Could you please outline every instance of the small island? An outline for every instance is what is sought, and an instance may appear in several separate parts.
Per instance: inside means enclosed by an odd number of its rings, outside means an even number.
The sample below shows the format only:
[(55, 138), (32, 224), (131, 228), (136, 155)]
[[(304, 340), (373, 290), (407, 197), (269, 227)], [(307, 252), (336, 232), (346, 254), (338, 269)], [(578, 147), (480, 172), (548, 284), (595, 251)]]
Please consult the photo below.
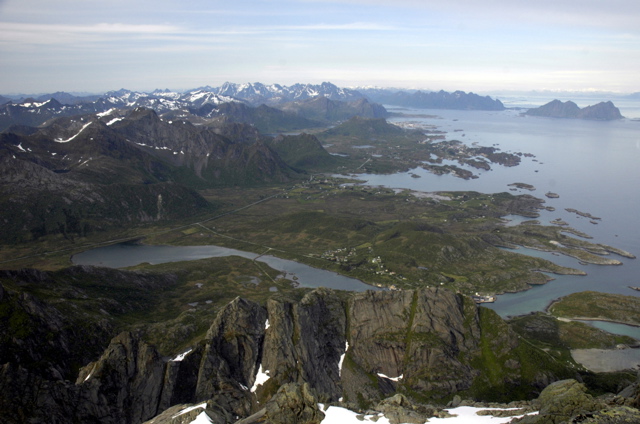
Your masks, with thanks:
[(624, 118), (621, 114), (619, 110), (611, 101), (603, 102), (581, 108), (575, 103), (571, 101), (563, 102), (557, 99), (537, 108), (530, 109), (523, 115), (556, 118), (578, 119), (604, 121), (615, 120)]

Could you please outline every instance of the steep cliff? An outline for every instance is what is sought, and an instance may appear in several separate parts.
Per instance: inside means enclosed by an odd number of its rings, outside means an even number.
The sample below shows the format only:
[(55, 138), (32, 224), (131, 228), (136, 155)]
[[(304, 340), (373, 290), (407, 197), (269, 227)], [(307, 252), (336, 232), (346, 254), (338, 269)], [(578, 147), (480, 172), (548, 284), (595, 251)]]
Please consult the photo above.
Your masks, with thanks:
[[(345, 402), (355, 407), (366, 408), (395, 393), (403, 393), (414, 399), (445, 401), (456, 394), (478, 398), (489, 397), (488, 393), (501, 393), (516, 387), (524, 388), (530, 398), (549, 382), (566, 375), (562, 367), (552, 366), (553, 359), (530, 355), (515, 333), (492, 310), (478, 309), (471, 299), (442, 289), (430, 288), (413, 291), (368, 292), (348, 294), (321, 288), (308, 293), (299, 302), (276, 297), (269, 300), (265, 306), (238, 297), (219, 311), (204, 339), (197, 345), (172, 358), (164, 358), (136, 332), (124, 332), (114, 337), (98, 358), (82, 367), (74, 384), (55, 372), (38, 372), (36, 365), (6, 355), (0, 373), (0, 406), (14, 412), (6, 422), (27, 422), (53, 418), (52, 422), (141, 423), (177, 405), (195, 403), (222, 422), (234, 422), (239, 417), (246, 417), (266, 406), (266, 416), (274, 415), (274, 402), (295, 405), (296, 413), (311, 417), (320, 416), (302, 400), (313, 397), (322, 402)], [(49, 342), (29, 334), (11, 334), (16, 344), (33, 343), (33, 352)], [(0, 306), (5, 309), (10, 296), (3, 291)], [(539, 372), (529, 373), (533, 360)], [(278, 392), (281, 400), (269, 402)], [(32, 307), (43, 311), (51, 306)]]

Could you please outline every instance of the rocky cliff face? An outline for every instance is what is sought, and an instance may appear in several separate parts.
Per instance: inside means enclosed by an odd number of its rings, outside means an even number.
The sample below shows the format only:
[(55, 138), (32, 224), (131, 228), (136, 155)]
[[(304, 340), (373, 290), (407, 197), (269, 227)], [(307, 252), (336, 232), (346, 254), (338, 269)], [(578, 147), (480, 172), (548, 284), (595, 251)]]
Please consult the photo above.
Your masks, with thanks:
[[(246, 417), (260, 409), (286, 384), (296, 384), (295, 391), (312, 393), (322, 402), (346, 402), (363, 408), (397, 392), (424, 399), (438, 399), (457, 394), (477, 394), (476, 387), (503, 388), (510, 385), (536, 385), (536, 380), (520, 371), (527, 357), (513, 354), (521, 347), (518, 338), (493, 311), (478, 309), (470, 299), (445, 290), (431, 288), (413, 291), (368, 292), (346, 295), (322, 288), (306, 294), (298, 303), (273, 297), (265, 307), (238, 297), (219, 312), (202, 342), (172, 359), (161, 357), (153, 346), (146, 344), (138, 333), (124, 332), (113, 338), (100, 357), (84, 366), (73, 384), (59, 375), (38, 372), (34, 365), (9, 356), (0, 370), (0, 406), (15, 412), (8, 422), (23, 422), (55, 417), (55, 422), (137, 423), (145, 421), (178, 404), (205, 402), (207, 410), (223, 422), (235, 422), (236, 417)], [(24, 343), (48, 344), (45, 339), (32, 340), (24, 334)], [(501, 373), (487, 367), (489, 363), (508, 371)], [(3, 292), (0, 307), (7, 301), (7, 294)], [(544, 362), (536, 364), (544, 370)]]

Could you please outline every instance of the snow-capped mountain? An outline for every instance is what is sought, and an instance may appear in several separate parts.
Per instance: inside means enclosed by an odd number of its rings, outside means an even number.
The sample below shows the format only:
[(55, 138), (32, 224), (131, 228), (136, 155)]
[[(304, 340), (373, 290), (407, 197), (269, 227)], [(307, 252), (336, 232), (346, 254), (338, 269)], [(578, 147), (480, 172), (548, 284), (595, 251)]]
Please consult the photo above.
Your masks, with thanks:
[(310, 84), (296, 84), (289, 86), (284, 86), (277, 84), (267, 85), (260, 83), (251, 83), (239, 84), (227, 82), (220, 87), (212, 89), (215, 93), (236, 98), (245, 100), (253, 104), (265, 103), (270, 104), (275, 104), (299, 100), (303, 100), (319, 96), (327, 97), (331, 100), (346, 101), (351, 101), (360, 99), (364, 97), (362, 94), (354, 90), (342, 88), (328, 82), (324, 82), (318, 85)]
[(168, 90), (158, 90), (148, 93), (122, 89), (108, 92), (99, 97), (84, 100), (62, 92), (54, 93), (48, 98), (44, 95), (34, 98), (14, 100), (0, 106), (0, 131), (14, 125), (38, 126), (53, 118), (68, 116), (103, 113), (112, 109), (134, 109), (140, 107), (153, 110), (157, 113), (177, 112), (182, 116), (193, 114), (210, 117), (212, 111), (224, 104), (233, 103), (248, 106), (258, 106), (263, 104), (279, 107), (285, 103), (298, 102), (318, 98), (323, 98), (333, 101), (349, 102), (362, 101), (365, 97), (358, 91), (339, 87), (329, 82), (318, 84), (296, 84), (289, 86), (274, 84), (251, 83), (239, 84), (228, 82), (219, 87), (206, 86), (183, 92), (176, 92)]
[(201, 89), (181, 93), (166, 91), (146, 93), (123, 89), (109, 92), (95, 101), (84, 102), (73, 104), (63, 104), (54, 98), (42, 102), (31, 98), (26, 99), (19, 103), (10, 102), (0, 106), (0, 131), (5, 129), (14, 124), (33, 126), (38, 126), (55, 117), (103, 113), (113, 109), (134, 109), (140, 107), (153, 110), (159, 113), (171, 111), (187, 111), (200, 108), (208, 104), (215, 106), (225, 103), (235, 102), (244, 103), (244, 101), (221, 95)]

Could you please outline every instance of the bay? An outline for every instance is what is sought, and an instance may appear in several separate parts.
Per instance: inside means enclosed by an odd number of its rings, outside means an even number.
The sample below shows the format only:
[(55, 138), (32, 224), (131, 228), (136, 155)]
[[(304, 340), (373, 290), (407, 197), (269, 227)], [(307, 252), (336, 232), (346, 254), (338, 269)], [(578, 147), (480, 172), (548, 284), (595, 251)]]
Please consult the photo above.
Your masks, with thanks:
[[(434, 175), (420, 168), (401, 173), (385, 175), (363, 174), (357, 176), (368, 184), (430, 192), (441, 191), (475, 191), (485, 193), (509, 192), (515, 194), (530, 194), (546, 200), (546, 205), (555, 207), (555, 211), (541, 211), (540, 221), (545, 225), (559, 217), (572, 227), (594, 237), (592, 241), (617, 247), (637, 255), (640, 251), (640, 226), (637, 221), (640, 210), (640, 168), (637, 164), (640, 159), (640, 121), (629, 119), (606, 122), (521, 116), (520, 109), (508, 109), (501, 112), (412, 109), (388, 107), (390, 111), (400, 113), (389, 120), (394, 123), (427, 127), (435, 125), (439, 131), (447, 131), (447, 139), (457, 139), (468, 145), (494, 146), (506, 152), (532, 153), (536, 157), (523, 157), (520, 165), (513, 167), (495, 165), (488, 171), (466, 168), (478, 175), (479, 179), (465, 180), (448, 175)], [(548, 257), (552, 261), (588, 272), (586, 276), (567, 276), (551, 275), (555, 280), (524, 292), (499, 295), (495, 303), (483, 305), (495, 310), (504, 317), (544, 310), (552, 300), (574, 292), (591, 290), (636, 296), (640, 294), (627, 287), (640, 285), (640, 261), (611, 255), (622, 262), (622, 266), (583, 265), (573, 258)], [(522, 190), (510, 191), (508, 184), (516, 182), (528, 183), (536, 187), (535, 191)], [(572, 208), (601, 218), (596, 226), (589, 219), (566, 211), (565, 208)], [(550, 199), (543, 196), (550, 191), (560, 194), (558, 199)], [(628, 107), (629, 112), (640, 110), (637, 104)], [(539, 255), (539, 252), (519, 250), (523, 253)], [(411, 174), (417, 174), (422, 178), (412, 178)]]

